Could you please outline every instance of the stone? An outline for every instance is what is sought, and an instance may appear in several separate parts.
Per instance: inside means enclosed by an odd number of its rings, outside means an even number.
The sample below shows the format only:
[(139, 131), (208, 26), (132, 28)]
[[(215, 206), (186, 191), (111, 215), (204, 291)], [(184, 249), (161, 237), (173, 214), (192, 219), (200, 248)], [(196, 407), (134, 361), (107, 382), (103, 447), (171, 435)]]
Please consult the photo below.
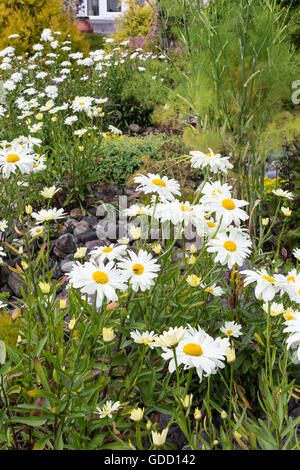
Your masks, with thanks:
[[(55, 245), (56, 248), (58, 253), (70, 254), (76, 252), (77, 248), (73, 235), (69, 233), (62, 235), (56, 240)], [(60, 255), (57, 256), (61, 257)]]
[(97, 234), (95, 230), (88, 230), (86, 231), (80, 235), (78, 237), (81, 242), (85, 244), (87, 242), (92, 240), (96, 240), (98, 238)]
[(83, 221), (87, 222), (88, 224), (91, 228), (95, 228), (95, 227), (98, 223), (99, 222), (98, 218), (93, 215), (91, 215), (83, 217)]
[(74, 263), (74, 261), (63, 260), (61, 263), (60, 268), (63, 273), (67, 273), (71, 271), (73, 267)]
[(269, 170), (271, 171), (267, 171), (265, 175), (267, 177), (270, 179), (276, 179), (278, 176), (278, 171), (274, 170)]
[(82, 220), (83, 216), (82, 212), (80, 208), (75, 208), (70, 211), (70, 217), (75, 219), (79, 221)]
[(73, 232), (73, 231), (75, 228), (77, 224), (78, 223), (76, 219), (72, 218), (67, 218), (69, 219), (66, 219), (65, 223), (64, 223), (66, 227), (68, 232)]
[(26, 289), (26, 287), (23, 282), (19, 279), (15, 273), (11, 272), (10, 271), (7, 282), (9, 287), (13, 293), (15, 295), (18, 297), (22, 297), (21, 288), (22, 287), (25, 291)]
[(83, 221), (82, 221), (78, 223), (73, 232), (75, 236), (79, 238), (82, 234), (89, 230), (89, 224), (87, 222)]
[(128, 129), (131, 135), (138, 134), (141, 132), (141, 127), (137, 124), (134, 123), (130, 124)]
[(85, 243), (86, 248), (87, 246), (88, 251), (90, 251), (102, 246), (105, 246), (106, 244), (104, 240), (102, 240), (96, 239), (98, 240), (94, 240), (88, 241)]

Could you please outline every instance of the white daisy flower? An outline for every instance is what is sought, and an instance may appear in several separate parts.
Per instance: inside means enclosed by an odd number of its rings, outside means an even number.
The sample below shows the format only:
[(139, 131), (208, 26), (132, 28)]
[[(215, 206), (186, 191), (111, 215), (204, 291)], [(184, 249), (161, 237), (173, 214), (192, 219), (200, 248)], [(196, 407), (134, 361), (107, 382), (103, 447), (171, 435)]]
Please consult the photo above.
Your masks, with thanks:
[(44, 231), (44, 227), (42, 226), (37, 226), (30, 229), (30, 236), (33, 237), (41, 236), (42, 235)]
[(229, 161), (229, 157), (223, 157), (219, 154), (215, 154), (209, 147), (209, 153), (206, 154), (200, 151), (191, 151), (189, 155), (192, 155), (191, 162), (191, 166), (195, 168), (204, 168), (207, 166), (209, 166), (212, 172), (216, 173), (220, 171), (226, 174), (228, 169), (232, 169), (233, 165)]
[(220, 327), (220, 331), (226, 335), (228, 337), (233, 337), (237, 338), (242, 335), (241, 330), (242, 326), (238, 324), (234, 321), (229, 321), (231, 322), (225, 322), (224, 326), (221, 329)]
[(291, 192), (278, 188), (280, 189), (272, 190), (272, 192), (273, 194), (279, 197), (283, 197), (288, 199), (291, 200), (294, 198), (293, 192), (292, 194)]
[(240, 208), (247, 205), (250, 204), (246, 201), (234, 199), (227, 195), (223, 196), (216, 193), (213, 201), (203, 203), (202, 197), (200, 201), (202, 203), (207, 211), (211, 213), (215, 213), (218, 220), (222, 219), (222, 223), (227, 226), (234, 222), (235, 226), (240, 224), (240, 221), (244, 221), (249, 218), (248, 214)]
[(48, 221), (57, 220), (66, 216), (66, 213), (63, 212), (63, 209), (50, 208), (48, 209), (43, 209), (38, 212), (32, 212), (31, 216), (38, 221), (36, 222), (38, 223), (46, 222)]
[(283, 331), (285, 332), (283, 333), (290, 333), (287, 339), (287, 348), (290, 349), (291, 347), (296, 350), (294, 355), (293, 356), (293, 360), (296, 364), (300, 362), (300, 316), (298, 315), (292, 319), (285, 322), (286, 327)]
[(176, 346), (183, 338), (185, 334), (186, 330), (184, 327), (180, 326), (181, 327), (170, 328), (166, 331), (157, 337), (156, 336), (155, 342), (158, 346), (166, 348), (172, 348)]
[(269, 275), (265, 269), (260, 270), (262, 271), (244, 270), (240, 273), (246, 276), (244, 283), (245, 287), (252, 283), (256, 282), (255, 293), (256, 298), (265, 302), (271, 301), (279, 290), (278, 282), (276, 278)]
[(300, 261), (300, 248), (297, 248), (293, 250), (293, 254), (295, 258), (299, 261)]
[[(218, 338), (215, 340), (199, 327), (196, 329), (190, 327), (186, 332), (184, 338), (180, 341), (175, 350), (178, 366), (183, 364), (185, 369), (195, 368), (201, 382), (203, 373), (205, 373), (206, 377), (217, 372), (218, 367), (220, 368), (224, 368), (224, 362), (226, 355), (226, 351), (230, 348), (230, 344), (228, 338), (222, 339)], [(173, 356), (173, 352), (165, 348), (162, 357), (166, 360), (170, 360), (169, 366), (169, 370), (172, 374), (176, 370), (175, 361)]]
[(100, 308), (103, 302), (104, 298), (106, 298), (110, 301), (114, 302), (119, 300), (115, 290), (125, 291), (127, 287), (126, 282), (126, 278), (121, 270), (114, 268), (114, 263), (110, 262), (106, 265), (100, 263), (97, 265), (90, 262), (86, 262), (82, 264), (79, 262), (75, 262), (72, 271), (67, 274), (71, 285), (75, 288), (79, 288), (83, 294), (88, 294), (88, 296), (96, 295), (96, 304), (97, 308)]
[(200, 284), (200, 285), (206, 292), (210, 293), (214, 296), (220, 296), (224, 294), (224, 290), (219, 286), (218, 286), (215, 284), (208, 286), (203, 285), (205, 284)]
[(118, 263), (118, 267), (122, 269), (129, 281), (134, 291), (138, 291), (139, 290), (144, 291), (148, 289), (154, 285), (154, 279), (158, 276), (157, 272), (160, 270), (160, 266), (155, 258), (152, 257), (152, 255), (141, 249), (138, 254), (135, 253), (131, 250), (128, 251), (129, 258), (125, 259)]
[(4, 220), (0, 220), (0, 232), (4, 232), (7, 228), (8, 227), (8, 223), (7, 220), (3, 219)]
[(112, 413), (116, 412), (117, 411), (121, 408), (121, 405), (119, 401), (113, 403), (111, 400), (107, 400), (105, 404), (104, 404), (102, 408), (98, 407), (96, 407), (96, 411), (101, 419), (107, 417), (112, 418)]
[(166, 201), (171, 201), (175, 200), (174, 195), (181, 196), (179, 184), (175, 179), (170, 179), (166, 176), (160, 177), (160, 175), (149, 173), (148, 172), (147, 176), (142, 175), (138, 176), (133, 181), (138, 184), (137, 190), (142, 190), (146, 194), (153, 193), (157, 193), (163, 202)]
[(239, 266), (241, 266), (246, 258), (250, 255), (252, 243), (248, 237), (244, 236), (235, 229), (231, 229), (227, 234), (225, 231), (218, 232), (215, 238), (210, 239), (207, 243), (207, 252), (216, 253), (215, 261), (219, 262), (223, 265), (227, 264), (230, 270), (236, 263)]
[(129, 334), (136, 344), (143, 344), (148, 346), (152, 349), (157, 346), (156, 342), (157, 336), (153, 331), (150, 332), (146, 331), (142, 333), (141, 333), (137, 330), (134, 331)]
[(122, 212), (123, 215), (126, 216), (132, 217), (144, 215), (150, 215), (150, 207), (148, 204), (147, 206), (134, 204), (127, 209), (124, 209)]
[(126, 254), (127, 246), (125, 245), (118, 246), (114, 244), (110, 244), (109, 246), (105, 246), (99, 247), (95, 249), (90, 252), (90, 257), (91, 261), (95, 263), (99, 263), (103, 262), (107, 260), (112, 261), (116, 259), (120, 259)]
[(77, 112), (82, 110), (86, 111), (90, 110), (91, 107), (93, 103), (93, 99), (92, 97), (76, 96), (74, 100), (73, 99), (72, 107), (73, 111)]
[[(285, 309), (283, 304), (279, 304), (275, 302), (271, 302), (273, 303), (270, 306), (270, 316), (273, 316), (271, 317), (277, 316), (283, 313)], [(263, 305), (263, 309), (268, 315), (269, 311), (269, 303), (264, 303)]]
[(23, 148), (20, 144), (16, 146), (10, 146), (5, 149), (0, 150), (0, 166), (3, 178), (9, 178), (12, 173), (15, 174), (17, 169), (23, 174), (27, 174), (31, 172), (33, 168), (33, 162), (34, 164), (33, 156), (28, 150)]

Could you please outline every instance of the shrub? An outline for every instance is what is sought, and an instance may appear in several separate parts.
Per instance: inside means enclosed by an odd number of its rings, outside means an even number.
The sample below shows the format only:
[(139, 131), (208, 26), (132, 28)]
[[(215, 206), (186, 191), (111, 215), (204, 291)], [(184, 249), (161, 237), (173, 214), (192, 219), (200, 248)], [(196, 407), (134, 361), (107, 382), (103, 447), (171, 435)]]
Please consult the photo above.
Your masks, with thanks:
[(129, 0), (129, 8), (125, 11), (116, 24), (116, 32), (111, 35), (115, 42), (119, 43), (129, 39), (129, 46), (134, 49), (137, 47), (143, 47), (143, 49), (154, 50), (160, 44), (159, 35), (159, 28), (157, 16), (155, 8), (148, 4), (144, 5), (139, 5), (136, 0)]
[[(0, 0), (0, 50), (8, 46), (12, 46), (16, 48), (17, 53), (21, 54), (30, 50), (31, 46), (39, 41), (42, 30), (46, 28), (61, 32), (60, 39), (63, 40), (67, 38), (73, 42), (74, 49), (88, 51), (88, 43), (84, 38), (82, 34), (78, 32), (75, 24), (69, 15), (63, 11), (62, 1), (58, 0), (22, 0), (18, 2), (14, 0)], [(19, 34), (19, 38), (8, 39), (11, 34)]]

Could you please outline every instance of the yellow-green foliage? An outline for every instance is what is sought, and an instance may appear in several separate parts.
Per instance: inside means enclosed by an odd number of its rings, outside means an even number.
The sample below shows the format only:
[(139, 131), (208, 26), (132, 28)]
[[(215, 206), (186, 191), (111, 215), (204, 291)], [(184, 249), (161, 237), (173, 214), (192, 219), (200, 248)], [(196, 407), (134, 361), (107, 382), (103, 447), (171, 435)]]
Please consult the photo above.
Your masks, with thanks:
[[(139, 5), (136, 0), (129, 0), (129, 7), (123, 14), (117, 22), (116, 25), (116, 32), (110, 36), (118, 43), (126, 40), (130, 37), (141, 37), (147, 39), (149, 36), (149, 32), (151, 24), (151, 20), (156, 20), (156, 14), (155, 7), (149, 2), (143, 5)], [(154, 46), (152, 44), (147, 42), (148, 47)], [(115, 47), (115, 44), (112, 45)]]
[(0, 312), (0, 340), (4, 341), (7, 344), (15, 345), (16, 344), (19, 331), (21, 324), (20, 320), (18, 319), (14, 321), (13, 320), (10, 314), (9, 314), (4, 311)]
[[(84, 38), (82, 34), (77, 31), (76, 24), (71, 20), (70, 16), (63, 11), (61, 0), (0, 0), (0, 50), (8, 46), (12, 46), (16, 48), (16, 52), (19, 54), (29, 51), (32, 45), (38, 42), (43, 29), (49, 28), (53, 31), (60, 31), (61, 35), (59, 36), (60, 40), (68, 39), (72, 41), (74, 49), (81, 50), (85, 52), (88, 50), (88, 43)], [(11, 34), (19, 34), (20, 38), (8, 39)]]

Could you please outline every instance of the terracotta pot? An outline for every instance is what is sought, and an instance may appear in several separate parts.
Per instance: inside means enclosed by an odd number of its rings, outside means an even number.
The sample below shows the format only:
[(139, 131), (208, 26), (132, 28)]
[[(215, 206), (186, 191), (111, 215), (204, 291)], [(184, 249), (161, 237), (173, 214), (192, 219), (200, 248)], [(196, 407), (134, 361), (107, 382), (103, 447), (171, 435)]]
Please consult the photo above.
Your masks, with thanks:
[(80, 32), (89, 33), (93, 33), (93, 28), (88, 17), (84, 18), (79, 18), (77, 21), (77, 28)]

